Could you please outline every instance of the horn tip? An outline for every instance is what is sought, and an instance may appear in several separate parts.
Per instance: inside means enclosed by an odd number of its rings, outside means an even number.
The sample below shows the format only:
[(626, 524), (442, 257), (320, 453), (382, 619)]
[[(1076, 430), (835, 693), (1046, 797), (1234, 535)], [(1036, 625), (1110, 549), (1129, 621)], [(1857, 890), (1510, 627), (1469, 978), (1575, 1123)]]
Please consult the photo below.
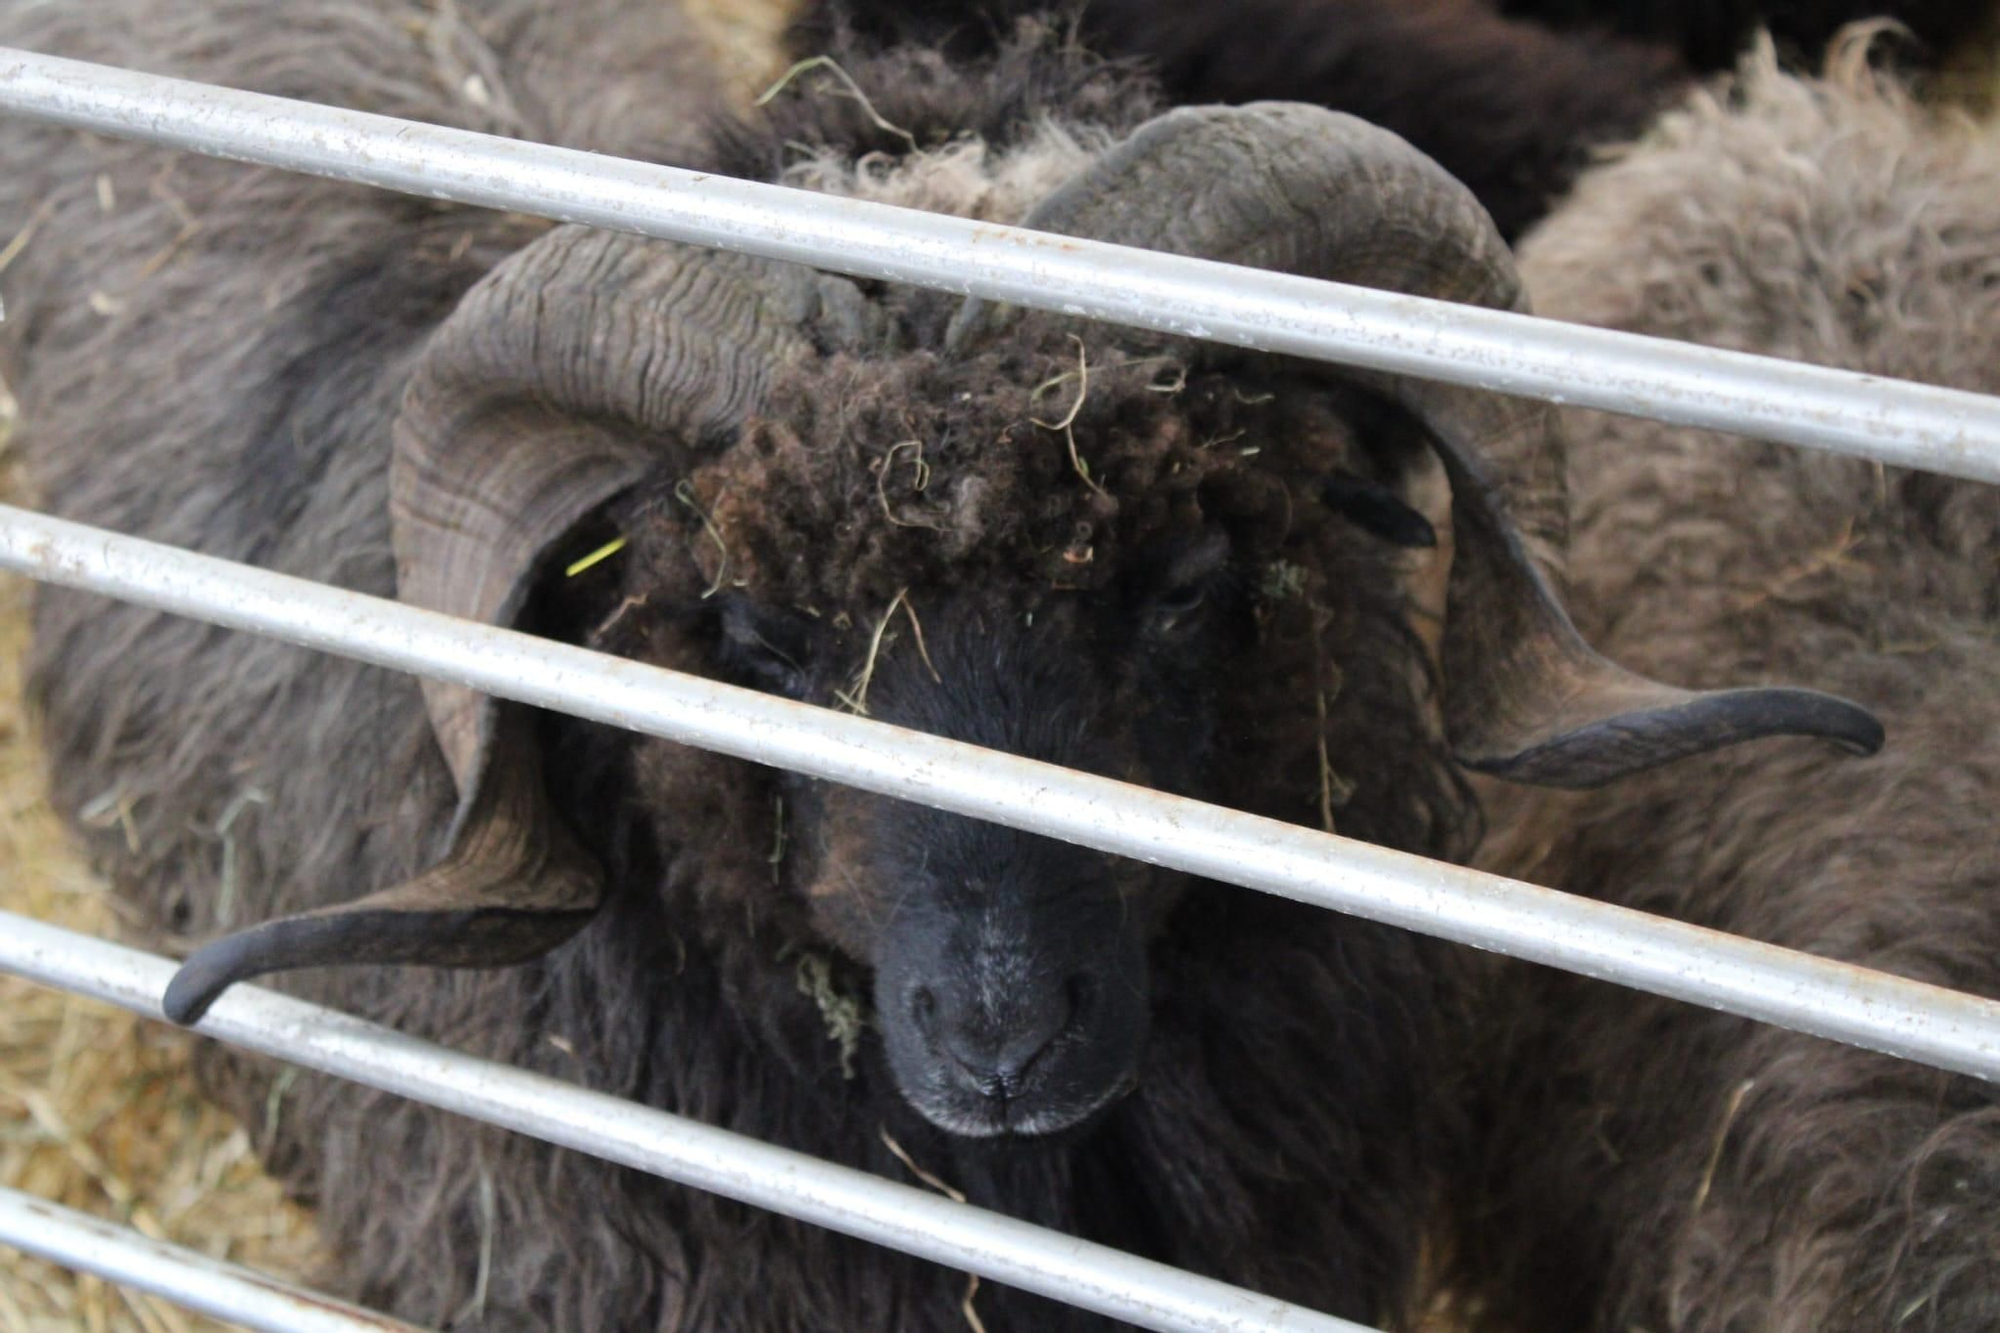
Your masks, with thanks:
[(1831, 700), (1848, 714), (1840, 730), (1823, 733), (1826, 738), (1855, 757), (1868, 757), (1879, 753), (1886, 743), (1887, 735), (1885, 725), (1869, 710), (1845, 700), (1835, 698)]
[(338, 947), (350, 943), (355, 930), (351, 919), (342, 914), (306, 914), (266, 922), (211, 940), (192, 951), (172, 978), (162, 998), (162, 1011), (168, 1020), (185, 1027), (198, 1023), (220, 996), (234, 984), (275, 971), (336, 959)]
[(232, 941), (225, 939), (203, 946), (186, 960), (170, 980), (161, 1001), (162, 1012), (168, 1021), (183, 1027), (191, 1027), (200, 1022), (215, 1002), (229, 987), (242, 978), (235, 965), (241, 960), (227, 955), (236, 952), (223, 948)]
[(1467, 766), (1509, 781), (1570, 789), (1592, 788), (1682, 759), (1755, 740), (1788, 736), (1825, 740), (1851, 757), (1867, 757), (1882, 750), (1887, 731), (1874, 713), (1850, 700), (1818, 691), (1789, 687), (1732, 689), (1686, 696), (1664, 688), (1660, 703), (1597, 716), (1512, 753), (1461, 755)]
[(1723, 744), (1772, 736), (1800, 736), (1828, 741), (1852, 756), (1865, 757), (1879, 753), (1886, 741), (1886, 729), (1878, 717), (1868, 709), (1845, 698), (1815, 690), (1792, 687), (1769, 687), (1721, 691), (1709, 696), (1717, 713), (1730, 718), (1736, 730)]

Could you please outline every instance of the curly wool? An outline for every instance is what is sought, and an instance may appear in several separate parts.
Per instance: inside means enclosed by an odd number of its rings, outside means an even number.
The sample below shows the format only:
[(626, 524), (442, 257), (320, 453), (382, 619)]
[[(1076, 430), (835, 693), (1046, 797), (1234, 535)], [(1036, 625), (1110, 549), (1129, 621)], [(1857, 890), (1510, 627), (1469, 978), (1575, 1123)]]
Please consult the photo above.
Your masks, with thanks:
[[(1310, 825), (1328, 809), (1344, 834), (1460, 855), (1475, 819), (1439, 734), (1430, 669), (1406, 623), (1396, 555), (1316, 503), (1316, 481), (1332, 465), (1372, 472), (1413, 442), (1411, 426), (1344, 389), (1190, 369), (1164, 353), (1126, 351), (1101, 330), (1078, 343), (1058, 320), (1023, 320), (993, 350), (947, 361), (921, 351), (869, 361), (835, 357), (782, 378), (740, 442), (680, 482), (666, 477), (622, 508), (625, 569), (570, 614), (616, 622), (601, 643), (646, 660), (703, 669), (702, 636), (676, 609), (717, 586), (845, 628), (836, 653), (855, 666), (898, 598), (921, 618), (963, 586), (1055, 596), (1106, 591), (1146, 552), (1206, 522), (1229, 527), (1245, 570), (1290, 570), (1260, 595), (1252, 671), (1228, 682), (1223, 727), (1237, 738), (1213, 784), (1235, 805)], [(1400, 933), (1205, 887), (1175, 916), (1155, 969), (1162, 1000), (1139, 1089), (1093, 1140), (1001, 1161), (917, 1122), (884, 1086), (863, 1101), (915, 1156), (981, 1202), (1325, 1307), (1357, 1288), (1393, 1293), (1407, 1281), (1433, 1182), (1457, 1138), (1449, 1098), (1435, 1097), (1457, 1029), (1459, 963), (1447, 950)], [(834, 1080), (839, 1057), (789, 975), (766, 961), (811, 945), (801, 908), (767, 891), (782, 825), (769, 774), (666, 745), (643, 745), (634, 761), (650, 801), (619, 813), (632, 884), (665, 879), (674, 933), (735, 972), (728, 993), (761, 997), (763, 1036), (799, 1071)], [(802, 1119), (767, 1120), (785, 1102), (750, 1096), (728, 1101), (738, 1128), (892, 1171), (867, 1119), (817, 1100)], [(983, 1316), (1061, 1328), (1073, 1314), (995, 1294), (980, 1297)], [(1105, 1176), (1107, 1158), (1186, 1159), (1198, 1138), (1203, 1166), (1149, 1177)], [(841, 1243), (799, 1230), (768, 1263), (832, 1263)], [(1305, 1218), (1286, 1202), (1307, 1178), (1348, 1203)], [(713, 1071), (646, 1094), (673, 1106), (716, 1083)], [(575, 809), (611, 805), (623, 775), (575, 789)], [(867, 1302), (903, 1299), (877, 1253)], [(869, 1037), (856, 1084), (881, 1087)], [(918, 651), (898, 622), (884, 638), (886, 653)], [(727, 1076), (751, 1087), (770, 1078), (740, 1059)], [(736, 1302), (728, 1274), (709, 1273), (702, 1288)], [(1337, 1051), (1337, 1079), (1299, 1077)], [(1056, 422), (1066, 420), (1090, 479), (1079, 473)], [(625, 922), (611, 936), (644, 938), (661, 927)], [(678, 1032), (662, 995), (649, 1021)], [(1163, 1220), (1140, 1234), (1129, 1219), (1152, 1210)], [(678, 1041), (677, 1066), (699, 1048)], [(720, 844), (702, 829), (738, 830)]]
[[(1565, 798), (1493, 790), (1485, 865), (1570, 890), (1976, 993), (2000, 994), (1999, 855), (1989, 815), (1999, 783), (2000, 489), (1848, 458), (1586, 413), (1571, 413), (1575, 611), (1587, 634), (1639, 667), (1694, 686), (1765, 673), (1864, 699), (1887, 723), (1890, 748), (1867, 764), (1846, 764), (1797, 741), (1703, 760), (1605, 792)], [(1523, 1326), (1717, 1333), (1734, 1330), (1951, 1333), (2000, 1323), (1991, 1259), (2000, 1249), (2000, 1108), (1982, 1082), (1571, 978), (1506, 969), (1487, 1105), (1496, 1125), (1483, 1192), (1471, 1210), (1495, 1300)], [(1783, 76), (1766, 48), (1724, 90), (1697, 98), (1584, 182), (1528, 245), (1523, 268), (1538, 309), (1553, 316), (1988, 392), (2000, 389), (2000, 135), (1919, 107), (1869, 68), (1859, 42), (1840, 49), (1825, 80)]]
[[(902, 597), (917, 615), (968, 586), (1102, 594), (1211, 524), (1229, 531), (1238, 575), (1256, 582), (1255, 677), (1229, 683), (1230, 725), (1266, 743), (1242, 747), (1244, 767), (1216, 781), (1232, 802), (1306, 824), (1323, 822), (1322, 796), (1339, 803), (1343, 831), (1394, 845), (1460, 849), (1469, 824), (1434, 723), (1434, 683), (1410, 621), (1405, 575), (1416, 559), (1368, 536), (1318, 501), (1319, 481), (1335, 470), (1391, 480), (1423, 442), (1413, 422), (1365, 395), (1301, 372), (1255, 373), (1187, 365), (1185, 348), (1130, 347), (1102, 329), (1079, 338), (1065, 321), (1019, 319), (992, 350), (945, 360), (925, 352), (862, 360), (837, 356), (782, 377), (738, 445), (638, 507), (624, 527), (638, 544), (624, 596), (650, 584), (730, 588), (849, 627), (847, 655), (857, 660), (888, 607)], [(1413, 707), (1426, 728), (1399, 736), (1416, 760), (1393, 780), (1356, 771), (1321, 777), (1320, 742), (1337, 755), (1370, 753)]]

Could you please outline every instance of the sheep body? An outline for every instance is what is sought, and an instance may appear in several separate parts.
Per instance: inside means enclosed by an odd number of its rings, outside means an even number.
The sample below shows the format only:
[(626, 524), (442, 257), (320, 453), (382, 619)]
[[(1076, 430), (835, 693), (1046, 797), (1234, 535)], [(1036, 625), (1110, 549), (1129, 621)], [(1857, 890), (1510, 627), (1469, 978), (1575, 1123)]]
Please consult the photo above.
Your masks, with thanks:
[[(1774, 673), (1809, 678), (1881, 703), (1892, 744), (1875, 762), (1842, 769), (1806, 752), (1718, 755), (1611, 792), (1547, 799), (1494, 790), (1484, 865), (1566, 889), (1979, 994), (1998, 995), (2000, 848), (1990, 817), (1999, 780), (2000, 489), (1852, 459), (1578, 412), (1572, 418), (1576, 607), (1582, 625), (1653, 669), (1697, 680)], [(1488, 1194), (1474, 1214), (1483, 1245), (1504, 1260), (1489, 1277), (1525, 1327), (1672, 1330), (1970, 1330), (2000, 1323), (1993, 1264), (2000, 1118), (1990, 1087), (1973, 1080), (1567, 977), (1509, 970)], [(1592, 173), (1527, 246), (1523, 266), (1540, 310), (1559, 317), (1991, 393), (2000, 390), (2000, 138), (1923, 110), (1865, 71), (1863, 48), (1850, 42), (1825, 81), (1781, 75), (1767, 50), (1748, 64), (1730, 93), (1698, 97), (1615, 162)]]
[[(7, 210), (41, 226), (11, 274), (6, 353), (35, 478), (57, 513), (453, 611), (1440, 857), (1466, 852), (1479, 816), (1454, 758), (1525, 781), (1592, 782), (1732, 739), (1798, 729), (1870, 750), (1880, 728), (1853, 704), (1778, 690), (1693, 699), (1614, 669), (1574, 635), (1549, 586), (1565, 523), (1559, 438), (1542, 406), (1406, 379), (1350, 380), (1322, 370), (667, 244), (205, 163), (39, 130), (0, 147)], [(1410, 1296), (1420, 1234), (1463, 1136), (1443, 1087), (1463, 1022), (1462, 960), (1413, 936), (993, 827), (181, 623), (56, 592), (41, 600), (33, 679), (53, 744), (58, 805), (96, 833), (98, 857), (158, 932), (205, 938), (166, 1000), (184, 1018), (242, 976), (329, 961), (300, 991), (451, 1044), (897, 1178), (916, 1160), (984, 1205), (1357, 1319), (1393, 1318)], [(840, 73), (805, 71), (760, 124), (714, 129), (700, 55), (672, 9), (606, 2), (600, 12), (507, 0), (432, 13), (404, 0), (244, 1), (200, 15), (124, 0), (119, 23), (32, 7), (5, 16), (9, 41), (271, 91), (1503, 307), (1520, 299), (1507, 251), (1471, 196), (1404, 143), (1351, 119), (1291, 103), (1157, 115), (1147, 85), (1030, 25), (981, 63), (955, 66), (934, 49), (841, 52)], [(316, 1200), (352, 1293), (416, 1318), (476, 1327), (945, 1327), (965, 1316), (961, 1275), (373, 1094), (211, 1053), (207, 1074), (291, 1184)], [(1099, 1328), (1103, 1320), (1009, 1291), (981, 1292), (977, 1311), (991, 1328)], [(1426, 549), (1434, 527), (1405, 500), (1430, 465), (1452, 478), (1450, 567)], [(389, 973), (367, 961), (503, 966), (507, 971)], [(587, 573), (561, 572), (616, 531), (625, 549)]]

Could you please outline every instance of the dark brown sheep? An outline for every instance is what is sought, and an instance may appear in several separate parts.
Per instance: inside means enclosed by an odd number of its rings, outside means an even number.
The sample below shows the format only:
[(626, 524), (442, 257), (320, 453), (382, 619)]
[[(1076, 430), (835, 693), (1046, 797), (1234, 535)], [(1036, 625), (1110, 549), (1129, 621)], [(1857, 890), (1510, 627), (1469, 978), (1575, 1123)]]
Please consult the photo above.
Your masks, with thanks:
[[(1542, 799), (1494, 789), (1483, 863), (1505, 873), (1978, 994), (2000, 995), (2000, 642), (2000, 489), (1813, 452), (1580, 413), (1570, 418), (1576, 525), (1571, 557), (1580, 622), (1596, 637), (1673, 679), (1803, 678), (1878, 702), (1896, 742), (1879, 760), (1845, 769), (1796, 746), (1758, 757), (1713, 756), (1597, 794)], [(1674, 1333), (1963, 1333), (2000, 1327), (2000, 1105), (1990, 1084), (1580, 980), (1510, 967), (1492, 1011), (1500, 1015), (1486, 1194), (1474, 1216), (1497, 1293), (1523, 1329)], [(1786, 77), (1762, 56), (1726, 94), (1698, 100), (1615, 163), (1592, 173), (1531, 243), (1522, 265), (1538, 308), (1561, 317), (1993, 393), (2000, 390), (2000, 136), (1914, 107), (1848, 46), (1829, 80)]]
[[(1876, 744), (1869, 715), (1828, 697), (1777, 689), (1692, 696), (1621, 673), (1578, 640), (1549, 589), (1565, 526), (1560, 443), (1546, 408), (1470, 392), (1219, 353), (731, 256), (12, 127), (0, 147), (0, 206), (39, 228), (9, 275), (6, 373), (22, 395), (25, 451), (52, 510), (169, 541), (1136, 780), (1440, 856), (1467, 850), (1478, 818), (1454, 760), (1528, 781), (1584, 783), (1774, 729)], [(977, 824), (72, 594), (41, 599), (34, 669), (63, 806), (156, 930), (205, 939), (168, 998), (188, 1018), (234, 978), (315, 964), (286, 985), (431, 1038), (896, 1177), (896, 1144), (983, 1205), (1367, 1320), (1395, 1315), (1456, 1133), (1444, 1067), (1463, 1023), (1458, 954), (1394, 931)], [(201, 10), (127, 0), (80, 17), (41, 7), (3, 16), (6, 41), (403, 114), (947, 205), (969, 214), (1503, 306), (1519, 300), (1508, 254), (1470, 196), (1400, 141), (1324, 110), (1281, 104), (1153, 117), (1144, 87), (1034, 36), (967, 71), (922, 50), (847, 63), (872, 101), (796, 95), (763, 127), (703, 142), (700, 60), (667, 7), (242, 0)], [(917, 1261), (362, 1090), (212, 1054), (208, 1074), (279, 1171), (316, 1202), (349, 1291), (405, 1314), (462, 1328), (947, 1329), (962, 1319), (963, 1278)], [(1441, 465), (1452, 485), (1450, 590), (1441, 622), (1416, 620), (1407, 588), (1443, 580), (1408, 488)], [(989, 1329), (1076, 1329), (1103, 1321), (1003, 1290), (977, 1298)], [(940, 150), (873, 149), (875, 116)], [(626, 548), (574, 578), (564, 568), (617, 533)]]
[(1264, 99), (1300, 100), (1350, 112), (1405, 137), (1469, 186), (1510, 241), (1540, 218), (1590, 160), (1592, 147), (1624, 141), (1687, 92), (1696, 75), (1727, 69), (1767, 24), (1791, 54), (1816, 58), (1843, 23), (1880, 16), (1906, 24), (1912, 39), (1895, 52), (1914, 63), (1938, 59), (1996, 23), (1992, 0), (1625, 0), (1238, 0), (1226, 4), (1180, 0), (808, 0), (793, 40), (802, 56), (818, 51), (843, 21), (876, 39), (924, 40), (961, 59), (986, 51), (1018, 15), (1071, 15), (1080, 41), (1108, 56), (1135, 59), (1155, 74), (1171, 102), (1237, 104)]
[(960, 59), (985, 51), (1018, 14), (1077, 12), (1079, 40), (1109, 56), (1136, 59), (1155, 73), (1171, 101), (1187, 103), (1299, 100), (1346, 111), (1403, 136), (1468, 185), (1510, 240), (1534, 222), (1587, 160), (1589, 146), (1630, 137), (1683, 90), (1690, 74), (1668, 47), (1592, 32), (1563, 32), (1499, 15), (1490, 0), (1238, 0), (1230, 4), (1098, 0), (1086, 5), (1047, 0), (992, 0), (968, 5), (939, 0), (841, 0), (807, 8), (794, 41), (802, 57), (820, 49), (839, 22), (850, 22), (877, 41), (892, 35), (926, 40)]

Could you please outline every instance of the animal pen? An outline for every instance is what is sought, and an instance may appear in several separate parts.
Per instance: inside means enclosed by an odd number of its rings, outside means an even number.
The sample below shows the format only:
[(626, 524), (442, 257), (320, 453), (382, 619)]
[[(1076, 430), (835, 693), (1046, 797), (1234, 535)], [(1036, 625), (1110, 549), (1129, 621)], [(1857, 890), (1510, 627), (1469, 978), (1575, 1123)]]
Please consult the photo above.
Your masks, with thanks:
[[(1715, 429), (2000, 484), (2000, 399), (872, 204), (12, 51), (0, 53), (0, 110), (83, 130), (412, 193), (738, 252), (1235, 345)], [(1185, 871), (1999, 1082), (2000, 1003), (1394, 851), (452, 617), (0, 506), (0, 566), (44, 579)], [(201, 1033), (1157, 1330), (1359, 1330), (1359, 1326), (689, 1120), (465, 1055), (262, 989), (235, 987), (199, 1023)], [(0, 1240), (253, 1327), (288, 1330), (405, 1327), (20, 1196), (0, 1193)], [(0, 929), (0, 969), (158, 1017), (172, 962), (13, 916)]]

